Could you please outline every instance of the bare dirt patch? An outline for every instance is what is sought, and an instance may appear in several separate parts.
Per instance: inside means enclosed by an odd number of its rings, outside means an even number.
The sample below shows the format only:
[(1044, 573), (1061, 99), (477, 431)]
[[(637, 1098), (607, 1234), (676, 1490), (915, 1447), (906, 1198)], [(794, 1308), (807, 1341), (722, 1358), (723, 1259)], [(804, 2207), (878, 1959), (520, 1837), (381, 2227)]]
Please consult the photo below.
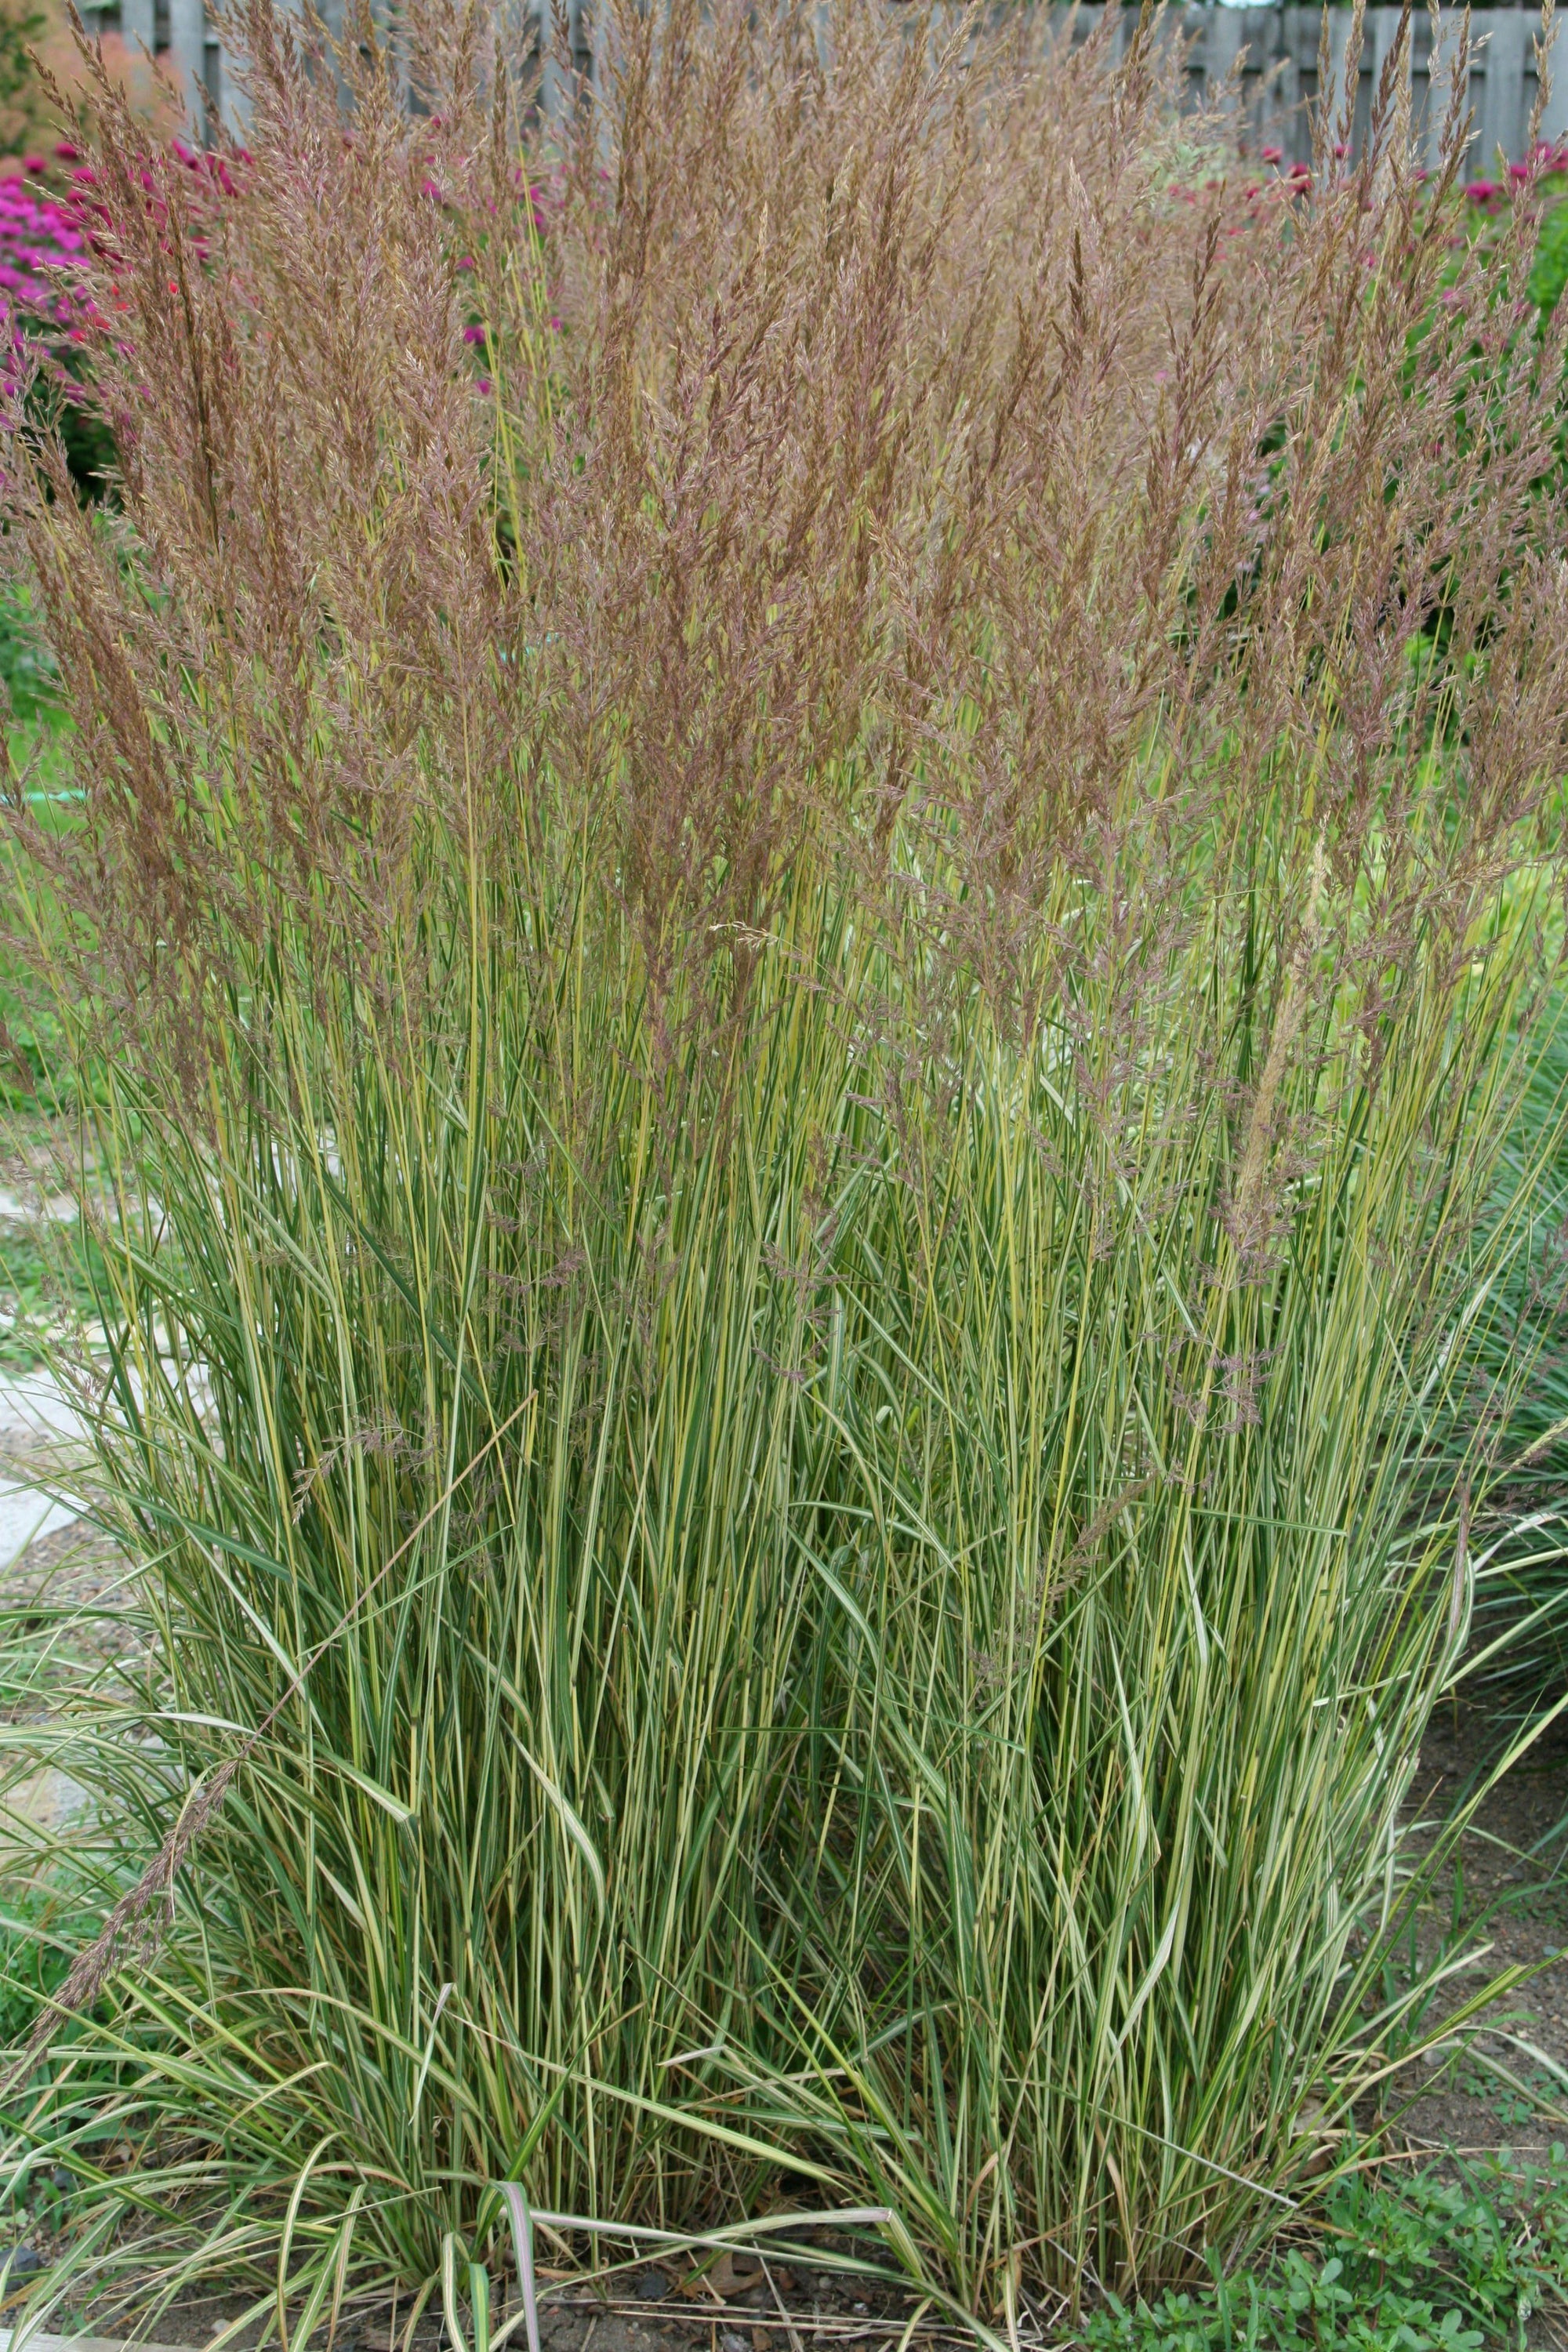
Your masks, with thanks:
[[(1424, 2072), (1432, 2079), (1400, 2117), (1398, 2128), (1413, 2152), (1436, 2157), (1510, 2148), (1521, 2162), (1542, 2159), (1553, 2142), (1568, 2142), (1568, 1726), (1567, 1721), (1542, 1737), (1483, 1799), (1417, 1927), (1417, 1953), (1424, 1959), (1444, 1946), (1475, 1948), (1475, 1957), (1446, 1995), (1448, 2007), (1507, 1968), (1521, 1967), (1532, 1974), (1487, 2010), (1469, 2051), (1431, 2051), (1399, 2077), (1399, 2092), (1407, 2100)], [(1487, 1777), (1517, 1728), (1486, 1707), (1447, 1706), (1438, 1712), (1425, 1743), (1407, 1817), (1434, 1828)]]

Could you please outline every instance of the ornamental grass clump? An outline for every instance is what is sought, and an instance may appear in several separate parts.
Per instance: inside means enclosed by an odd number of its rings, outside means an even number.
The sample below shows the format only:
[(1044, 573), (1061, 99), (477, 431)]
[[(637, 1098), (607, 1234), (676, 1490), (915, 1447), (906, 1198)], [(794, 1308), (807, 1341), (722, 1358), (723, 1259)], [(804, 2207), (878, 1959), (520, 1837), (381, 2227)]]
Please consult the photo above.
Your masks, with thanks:
[(612, 9), (597, 89), (534, 125), (482, 16), (417, 14), (325, 59), (258, 0), (231, 29), (253, 61), (246, 153), (201, 176), (166, 157), (105, 89), (93, 127), (92, 376), (120, 462), (107, 507), (78, 506), (56, 446), (19, 435), (5, 457), (10, 520), (73, 709), (79, 822), (40, 824), (18, 777), (5, 803), (14, 923), (80, 1060), (78, 1186), (102, 1257), (102, 1368), (80, 1373), (100, 1514), (132, 1558), (148, 1662), (32, 1730), (92, 1793), (72, 1851), (116, 1909), (7, 2094), (12, 2161), (68, 2167), (79, 2189), (35, 2307), (154, 2310), (187, 2279), (252, 2285), (258, 2317), (292, 2329), (397, 2289), (403, 2316), (503, 2256), (501, 2179), (556, 2213), (689, 2230), (778, 2208), (882, 2207), (901, 2264), (988, 2321), (1105, 2284), (1127, 2294), (1231, 2255), (1317, 2165), (1390, 2044), (1371, 1994), (1403, 1867), (1398, 1817), (1432, 1698), (1463, 1644), (1501, 1378), (1476, 1391), (1517, 1214), (1496, 1203), (1554, 952), (1568, 703), (1568, 522), (1551, 464), (1564, 321), (1528, 335), (1529, 190), (1491, 258), (1449, 251), (1465, 124), (1456, 101), (1435, 188), (1405, 150), (1391, 67), (1361, 162), (1255, 186), (1144, 24), (1119, 62), (1099, 37), (1068, 55), (1032, 15), (956, 26), (855, 7)]

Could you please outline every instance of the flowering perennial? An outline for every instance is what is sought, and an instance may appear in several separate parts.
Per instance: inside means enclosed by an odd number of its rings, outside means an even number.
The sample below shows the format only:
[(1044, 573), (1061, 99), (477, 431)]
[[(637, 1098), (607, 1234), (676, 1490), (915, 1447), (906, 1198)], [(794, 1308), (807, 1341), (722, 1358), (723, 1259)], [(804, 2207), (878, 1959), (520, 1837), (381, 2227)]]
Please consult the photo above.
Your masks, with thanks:
[[(43, 158), (28, 157), (25, 173), (0, 179), (0, 294), (13, 341), (22, 331), (43, 325), (79, 340), (69, 282), (72, 267), (85, 252), (87, 236), (72, 199), (58, 197), (37, 182), (44, 169)], [(62, 143), (60, 152), (66, 161), (75, 153)]]

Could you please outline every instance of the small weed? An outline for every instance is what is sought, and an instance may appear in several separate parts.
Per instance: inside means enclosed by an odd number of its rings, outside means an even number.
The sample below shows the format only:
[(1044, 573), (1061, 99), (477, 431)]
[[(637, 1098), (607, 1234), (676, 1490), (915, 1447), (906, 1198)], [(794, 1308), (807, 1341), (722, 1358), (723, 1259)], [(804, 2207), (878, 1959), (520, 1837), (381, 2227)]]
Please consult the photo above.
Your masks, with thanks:
[(1538, 2125), (1544, 2105), (1548, 2109), (1561, 2099), (1561, 2088), (1540, 2068), (1522, 2069), (1518, 2083), (1503, 2081), (1489, 2069), (1470, 2063), (1456, 2072), (1452, 2086), (1462, 2095), (1486, 2101), (1492, 2112), (1507, 2128), (1529, 2128)]
[(1484, 2347), (1524, 2345), (1530, 2315), (1563, 2295), (1568, 2270), (1568, 2154), (1557, 2144), (1545, 2166), (1516, 2171), (1506, 2155), (1465, 2168), (1457, 2181), (1428, 2171), (1407, 2180), (1373, 2182), (1353, 2174), (1331, 2190), (1321, 2218), (1320, 2246), (1289, 2245), (1264, 2267), (1130, 2309), (1113, 2298), (1088, 2322), (1083, 2341), (1096, 2352), (1483, 2352)]
[(64, 1977), (79, 1943), (82, 1922), (80, 1901), (43, 1882), (25, 1882), (0, 1894), (0, 2048), (15, 2049), (27, 2037), (42, 2006)]

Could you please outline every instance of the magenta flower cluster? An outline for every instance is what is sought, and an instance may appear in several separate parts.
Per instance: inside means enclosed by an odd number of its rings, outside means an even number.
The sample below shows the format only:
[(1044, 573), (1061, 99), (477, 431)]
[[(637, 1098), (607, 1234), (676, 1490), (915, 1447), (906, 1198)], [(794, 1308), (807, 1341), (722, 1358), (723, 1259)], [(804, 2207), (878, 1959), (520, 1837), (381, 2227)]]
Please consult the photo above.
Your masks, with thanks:
[[(22, 331), (45, 330), (79, 340), (83, 329), (77, 323), (69, 283), (71, 268), (86, 253), (88, 238), (79, 210), (68, 199), (62, 201), (38, 183), (47, 166), (42, 157), (26, 157), (23, 173), (0, 179), (0, 333), (7, 342)], [(62, 163), (75, 161), (76, 150), (63, 142), (56, 152)]]
[(1529, 162), (1516, 162), (1509, 164), (1507, 180), (1476, 179), (1466, 187), (1465, 195), (1472, 204), (1486, 206), (1533, 177), (1568, 173), (1568, 142), (1554, 147), (1542, 141)]

